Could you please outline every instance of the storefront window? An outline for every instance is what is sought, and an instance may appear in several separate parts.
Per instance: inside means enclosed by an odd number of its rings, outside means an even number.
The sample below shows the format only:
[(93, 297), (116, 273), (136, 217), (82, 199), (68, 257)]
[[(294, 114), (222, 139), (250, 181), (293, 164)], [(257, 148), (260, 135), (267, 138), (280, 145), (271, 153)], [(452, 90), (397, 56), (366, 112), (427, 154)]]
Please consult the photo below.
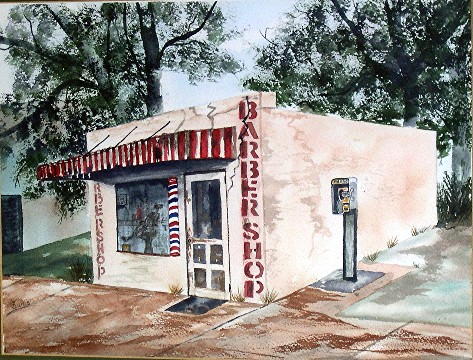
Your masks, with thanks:
[(116, 187), (118, 251), (160, 255), (169, 255), (168, 203), (167, 180), (152, 180), (122, 184), (117, 184)]

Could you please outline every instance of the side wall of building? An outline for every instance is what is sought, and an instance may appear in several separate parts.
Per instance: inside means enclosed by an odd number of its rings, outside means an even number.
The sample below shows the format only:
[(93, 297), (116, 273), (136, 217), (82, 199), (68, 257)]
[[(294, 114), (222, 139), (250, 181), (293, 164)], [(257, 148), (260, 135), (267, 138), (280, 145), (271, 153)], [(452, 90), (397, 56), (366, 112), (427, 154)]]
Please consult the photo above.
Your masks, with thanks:
[(343, 215), (331, 215), (331, 179), (339, 177), (356, 177), (358, 181), (358, 261), (365, 255), (385, 248), (388, 240), (396, 235), (400, 241), (409, 237), (411, 228), (436, 225), (436, 149), (434, 132), (344, 120), (339, 118), (313, 115), (279, 110), (268, 110), (263, 113), (262, 132), (264, 197), (267, 262), (271, 265), (268, 269), (268, 285), (281, 296), (288, 294), (321, 278), (334, 270), (342, 268), (343, 250)]

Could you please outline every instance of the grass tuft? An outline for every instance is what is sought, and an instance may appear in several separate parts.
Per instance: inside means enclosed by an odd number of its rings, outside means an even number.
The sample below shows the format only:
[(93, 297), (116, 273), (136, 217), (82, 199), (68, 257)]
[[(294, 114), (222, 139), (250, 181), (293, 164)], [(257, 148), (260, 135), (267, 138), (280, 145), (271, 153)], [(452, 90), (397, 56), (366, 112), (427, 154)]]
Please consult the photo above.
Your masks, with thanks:
[(378, 257), (380, 253), (380, 251), (379, 250), (367, 255), (363, 258), (366, 259), (367, 261), (374, 262), (375, 262)]
[(176, 284), (172, 284), (168, 285), (168, 288), (169, 292), (175, 296), (177, 296), (181, 295), (183, 291), (183, 287), (179, 284), (175, 283)]
[(411, 228), (411, 232), (412, 236), (416, 236), (422, 233), (423, 233), (429, 229), (431, 227), (424, 227), (418, 228), (414, 226), (414, 227)]
[(231, 300), (237, 302), (245, 302), (246, 299), (244, 295), (242, 294), (241, 293), (239, 288), (236, 294), (231, 293)]
[(396, 246), (397, 245), (399, 241), (397, 236), (395, 236), (388, 240), (387, 245), (388, 248), (392, 248)]
[(267, 292), (261, 297), (261, 300), (264, 306), (266, 306), (274, 302), (277, 298), (277, 293), (273, 290), (269, 291), (265, 291)]
[(93, 282), (93, 278), (92, 261), (90, 257), (83, 258), (76, 258), (70, 261), (69, 264), (67, 274), (67, 280), (76, 282), (91, 283)]

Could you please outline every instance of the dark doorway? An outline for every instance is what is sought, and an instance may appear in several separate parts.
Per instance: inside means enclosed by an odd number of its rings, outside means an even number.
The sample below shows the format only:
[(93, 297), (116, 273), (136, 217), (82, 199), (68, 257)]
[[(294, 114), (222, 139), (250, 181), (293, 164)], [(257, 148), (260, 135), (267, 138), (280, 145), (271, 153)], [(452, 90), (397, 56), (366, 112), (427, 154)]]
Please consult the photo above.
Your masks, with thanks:
[(2, 250), (3, 254), (22, 252), (23, 250), (23, 219), (21, 195), (1, 195), (1, 210), (2, 232)]

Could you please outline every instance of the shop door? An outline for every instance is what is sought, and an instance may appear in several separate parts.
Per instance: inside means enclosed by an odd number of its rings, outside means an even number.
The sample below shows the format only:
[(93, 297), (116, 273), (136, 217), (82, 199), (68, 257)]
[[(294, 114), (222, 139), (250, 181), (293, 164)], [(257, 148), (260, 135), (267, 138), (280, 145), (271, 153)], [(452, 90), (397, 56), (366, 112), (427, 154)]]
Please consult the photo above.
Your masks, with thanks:
[(225, 175), (222, 171), (217, 173), (186, 175), (186, 217), (189, 291), (190, 295), (220, 299), (229, 299), (228, 256), (227, 204), (226, 200)]

